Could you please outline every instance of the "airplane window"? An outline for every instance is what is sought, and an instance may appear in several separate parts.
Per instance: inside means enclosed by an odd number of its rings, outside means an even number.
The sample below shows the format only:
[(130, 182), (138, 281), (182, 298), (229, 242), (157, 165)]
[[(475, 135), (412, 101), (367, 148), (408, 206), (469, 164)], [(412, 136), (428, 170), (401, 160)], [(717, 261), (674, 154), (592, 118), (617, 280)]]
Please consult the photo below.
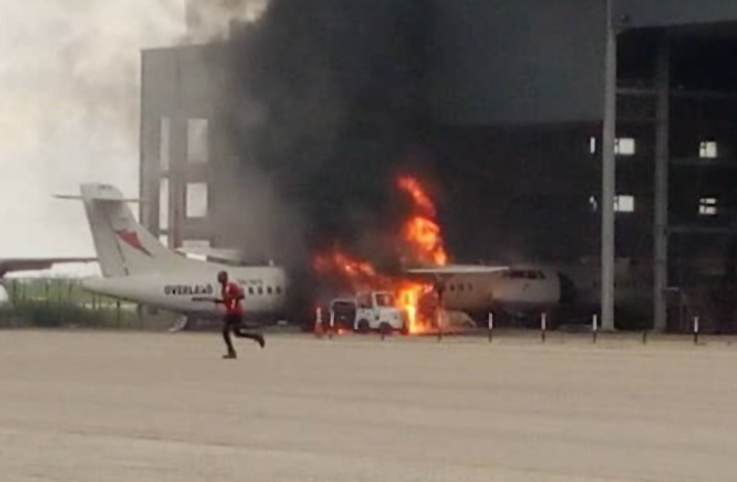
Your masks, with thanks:
[(450, 291), (455, 291), (455, 285), (451, 284), (450, 287)]
[(282, 292), (282, 288), (279, 286), (276, 287), (276, 292), (277, 294), (281, 294)]
[(272, 287), (270, 286), (268, 287), (267, 288), (267, 292), (270, 296), (272, 293)]
[(262, 287), (258, 287), (258, 294), (261, 295), (263, 294), (263, 289)]
[(458, 289), (460, 290), (458, 291), (464, 291), (464, 285), (460, 284), (462, 285), (459, 285)]
[(249, 295), (254, 295), (254, 291), (253, 287), (249, 287), (248, 290)]
[(473, 286), (474, 285), (470, 284), (468, 286), (468, 291), (473, 291)]

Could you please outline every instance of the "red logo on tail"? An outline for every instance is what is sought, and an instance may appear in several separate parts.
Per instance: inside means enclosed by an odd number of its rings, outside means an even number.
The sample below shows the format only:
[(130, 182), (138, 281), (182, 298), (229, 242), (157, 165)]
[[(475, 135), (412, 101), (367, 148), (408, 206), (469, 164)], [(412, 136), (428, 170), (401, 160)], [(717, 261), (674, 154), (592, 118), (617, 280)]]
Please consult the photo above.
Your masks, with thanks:
[(149, 256), (152, 256), (150, 252), (144, 247), (137, 233), (133, 231), (123, 230), (114, 231), (118, 237), (123, 240), (126, 244), (135, 249)]

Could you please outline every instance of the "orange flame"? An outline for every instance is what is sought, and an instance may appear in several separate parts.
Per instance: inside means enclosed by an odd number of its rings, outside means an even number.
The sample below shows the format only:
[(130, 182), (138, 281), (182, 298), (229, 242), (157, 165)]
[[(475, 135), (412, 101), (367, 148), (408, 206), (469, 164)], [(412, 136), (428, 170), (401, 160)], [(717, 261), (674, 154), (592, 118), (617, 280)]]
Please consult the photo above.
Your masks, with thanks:
[(371, 264), (365, 261), (359, 260), (336, 248), (331, 251), (331, 252), (317, 256), (314, 261), (314, 267), (317, 272), (322, 275), (336, 275), (350, 282), (351, 286), (354, 290), (367, 289), (375, 288), (378, 284), (384, 285), (383, 278), (379, 275)]
[[(430, 285), (419, 283), (405, 279), (389, 277), (378, 272), (369, 262), (353, 256), (336, 247), (329, 252), (317, 256), (314, 261), (314, 269), (322, 276), (337, 276), (348, 282), (354, 291), (365, 290), (390, 290), (395, 293), (398, 307), (407, 313), (409, 321), (408, 330), (410, 334), (422, 333), (426, 329), (420, 321), (419, 310), (420, 299), (433, 289)], [(397, 186), (403, 192), (409, 195), (413, 203), (413, 213), (403, 224), (397, 240), (397, 250), (402, 252), (409, 262), (440, 265), (446, 264), (448, 258), (444, 245), (441, 229), (436, 218), (436, 207), (422, 185), (416, 178), (405, 175), (397, 178)]]
[(398, 178), (397, 183), (399, 189), (408, 194), (413, 201), (414, 213), (404, 224), (402, 230), (403, 243), (409, 248), (409, 254), (412, 262), (426, 264), (445, 265), (448, 259), (440, 227), (436, 218), (436, 207), (422, 185), (417, 179), (406, 175)]
[(426, 192), (424, 188), (417, 179), (407, 175), (402, 175), (397, 180), (397, 184), (399, 189), (410, 195), (412, 198), (416, 208), (420, 210), (425, 216), (434, 217), (436, 216), (436, 209), (434, 204)]

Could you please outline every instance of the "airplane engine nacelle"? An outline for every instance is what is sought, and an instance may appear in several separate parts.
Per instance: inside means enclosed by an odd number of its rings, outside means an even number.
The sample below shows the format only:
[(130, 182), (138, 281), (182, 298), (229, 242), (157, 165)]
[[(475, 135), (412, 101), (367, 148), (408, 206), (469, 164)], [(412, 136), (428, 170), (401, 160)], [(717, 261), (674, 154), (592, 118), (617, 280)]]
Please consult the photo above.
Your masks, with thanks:
[(561, 279), (555, 271), (543, 269), (536, 267), (515, 267), (501, 275), (499, 279), (493, 284), (491, 295), (494, 303), (506, 311), (517, 313), (531, 311), (535, 311), (556, 305), (561, 301)]

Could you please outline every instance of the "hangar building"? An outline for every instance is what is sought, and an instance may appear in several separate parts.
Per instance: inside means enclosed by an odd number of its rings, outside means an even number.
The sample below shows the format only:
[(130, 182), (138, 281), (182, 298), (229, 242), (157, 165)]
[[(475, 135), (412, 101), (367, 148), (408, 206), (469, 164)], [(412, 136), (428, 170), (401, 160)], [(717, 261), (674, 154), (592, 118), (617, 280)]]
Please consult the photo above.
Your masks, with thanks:
[[(446, 234), (453, 252), (464, 254), (464, 261), (520, 256), (543, 260), (564, 260), (598, 256), (600, 243), (601, 137), (604, 108), (604, 64), (606, 44), (606, 8), (604, 0), (491, 0), (392, 0), (398, 3), (412, 3), (423, 12), (422, 82), (417, 84), (425, 130), (445, 192), (444, 219), (452, 220)], [(656, 232), (668, 243), (669, 286), (684, 287), (698, 283), (690, 269), (696, 260), (716, 260), (716, 272), (734, 270), (737, 151), (737, 3), (718, 0), (615, 0), (613, 21), (617, 34), (616, 223), (616, 255), (651, 263)], [(146, 50), (142, 53), (141, 192), (146, 201), (140, 214), (145, 225), (175, 248), (192, 243), (231, 248), (235, 243), (223, 225), (221, 184), (228, 181), (233, 155), (222, 110), (233, 37), (251, 25), (233, 23), (230, 37), (205, 43)], [(668, 212), (661, 226), (654, 228), (658, 206)], [(197, 30), (197, 2), (192, 2), (189, 17)], [(410, 50), (406, 58), (395, 61), (417, 62), (418, 53)]]

